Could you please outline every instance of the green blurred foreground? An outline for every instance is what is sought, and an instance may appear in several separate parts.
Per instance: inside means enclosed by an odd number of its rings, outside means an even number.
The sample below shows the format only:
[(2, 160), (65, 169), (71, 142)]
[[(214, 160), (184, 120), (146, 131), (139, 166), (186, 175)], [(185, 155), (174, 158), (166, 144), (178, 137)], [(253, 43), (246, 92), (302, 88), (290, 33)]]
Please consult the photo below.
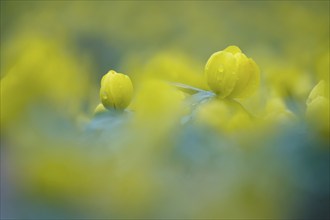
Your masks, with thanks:
[[(33, 219), (60, 218), (200, 218), (329, 219), (330, 191), (329, 162), (329, 1), (245, 1), (193, 2), (70, 1), (1, 1), (1, 218)], [(227, 56), (214, 59), (219, 63), (224, 62), (224, 66), (204, 68), (211, 55), (231, 45), (237, 45), (247, 57), (251, 57), (260, 70), (260, 79), (244, 78), (245, 63), (241, 69), (231, 66)], [(132, 93), (127, 83), (117, 87), (118, 92), (128, 87), (124, 102), (113, 101), (106, 104), (107, 110), (101, 104), (103, 95), (109, 101), (114, 91), (102, 88), (100, 97), (101, 77), (112, 69), (130, 77), (134, 89)], [(222, 82), (215, 72), (228, 72), (226, 68), (241, 71), (240, 81), (229, 76)], [(244, 82), (259, 82), (258, 87), (241, 89)], [(252, 63), (251, 76), (258, 71)], [(111, 110), (114, 106), (126, 110), (120, 111)], [(229, 49), (230, 53), (237, 53), (236, 49)], [(242, 97), (251, 92), (251, 97)]]

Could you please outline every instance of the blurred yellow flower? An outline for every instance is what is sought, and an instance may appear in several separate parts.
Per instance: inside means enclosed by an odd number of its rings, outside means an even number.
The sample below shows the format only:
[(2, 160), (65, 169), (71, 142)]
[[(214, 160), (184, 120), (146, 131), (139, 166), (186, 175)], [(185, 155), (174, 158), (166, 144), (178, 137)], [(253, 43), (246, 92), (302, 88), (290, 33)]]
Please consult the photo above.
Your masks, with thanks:
[[(41, 104), (45, 104), (61, 114), (75, 117), (78, 112), (81, 112), (81, 106), (83, 102), (87, 100), (92, 87), (89, 83), (89, 66), (88, 62), (82, 62), (83, 58), (68, 50), (66, 40), (61, 38), (55, 39), (45, 37), (38, 31), (24, 31), (7, 42), (1, 49), (4, 54), (1, 58), (1, 73), (3, 76), (1, 79), (1, 126), (6, 127), (14, 122), (21, 123), (27, 116), (25, 115), (30, 108), (39, 109)], [(79, 78), (79, 83), (76, 82)]]
[(102, 103), (106, 108), (111, 109), (123, 110), (124, 109), (130, 104), (133, 94), (133, 86), (131, 81), (129, 77), (126, 75), (110, 70), (107, 74), (103, 76), (101, 81), (100, 98)]
[(206, 103), (201, 105), (197, 111), (196, 115), (196, 119), (198, 123), (205, 124), (211, 127), (216, 129), (222, 133), (232, 133), (246, 129), (247, 127), (251, 125), (251, 119), (249, 113), (245, 111), (245, 110), (238, 102), (231, 100), (224, 100), (215, 98)]
[(169, 84), (159, 80), (150, 80), (150, 79), (142, 82), (137, 92), (136, 98), (134, 102), (130, 107), (131, 107), (133, 111), (136, 111), (136, 118), (144, 123), (147, 121), (152, 122), (153, 121), (159, 123), (158, 126), (160, 126), (161, 122), (165, 124), (170, 120), (177, 119), (177, 116), (181, 114), (182, 102), (184, 99), (184, 94)]
[(265, 81), (266, 85), (270, 88), (271, 92), (275, 92), (275, 95), (284, 98), (291, 97), (298, 101), (305, 101), (306, 97), (312, 87), (312, 79), (310, 74), (304, 69), (297, 65), (293, 65), (286, 62), (280, 59), (274, 59), (272, 64), (271, 63), (265, 67)]
[(256, 63), (250, 58), (246, 57), (237, 46), (228, 46), (225, 50), (214, 53), (209, 59), (205, 67), (205, 71), (207, 82), (210, 87), (219, 97), (223, 98), (227, 97), (236, 98), (244, 98), (250, 96), (257, 88), (259, 84), (260, 79), (259, 74), (259, 69)]
[(264, 119), (264, 125), (265, 125), (269, 128), (273, 128), (275, 124), (276, 125), (279, 125), (288, 123), (292, 122), (297, 119), (296, 118), (296, 117), (293, 113), (293, 112), (288, 109), (283, 99), (279, 97), (271, 97), (267, 102), (264, 111), (262, 119)]
[(323, 80), (321, 80), (312, 90), (309, 95), (308, 100), (307, 98), (306, 104), (309, 105), (316, 99), (319, 97), (322, 97), (329, 98), (329, 84), (327, 83)]
[(138, 53), (133, 53), (126, 55), (122, 62), (122, 67), (125, 71), (130, 73), (133, 81), (140, 82), (151, 79), (184, 84), (205, 90), (210, 90), (206, 82), (205, 77), (203, 73), (203, 62), (187, 54), (181, 52), (174, 49), (169, 49), (161, 51), (155, 53), (149, 57), (145, 57)]
[[(138, 134), (137, 140), (134, 144), (139, 145), (139, 150), (146, 145), (145, 141), (148, 140), (149, 143), (159, 141), (159, 139), (164, 138), (175, 129), (184, 113), (184, 108), (183, 101), (185, 97), (183, 93), (167, 83), (159, 80), (153, 80), (149, 79), (142, 82), (137, 90), (136, 97), (128, 109), (132, 110), (135, 113), (132, 125), (132, 129), (134, 130), (134, 134)], [(149, 146), (153, 146), (155, 144), (149, 144)], [(140, 142), (143, 144), (136, 144)]]
[(329, 116), (330, 112), (329, 103), (329, 83), (325, 82), (326, 81), (322, 80), (314, 87), (309, 96), (306, 102), (307, 106), (306, 114), (307, 120), (309, 123), (317, 132), (326, 137), (330, 137), (329, 132)]

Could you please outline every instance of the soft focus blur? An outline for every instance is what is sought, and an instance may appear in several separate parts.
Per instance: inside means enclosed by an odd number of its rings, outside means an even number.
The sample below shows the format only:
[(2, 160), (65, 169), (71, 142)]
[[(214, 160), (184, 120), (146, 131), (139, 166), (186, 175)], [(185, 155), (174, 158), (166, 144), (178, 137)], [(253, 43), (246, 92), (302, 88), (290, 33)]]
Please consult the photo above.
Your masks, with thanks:
[[(324, 219), (330, 218), (328, 209), (330, 205), (329, 110), (329, 1), (90, 1), (13, 1), (1, 0), (1, 66), (1, 219), (96, 218), (177, 218)], [(260, 67), (260, 87), (251, 98), (231, 100), (215, 98), (205, 80), (204, 69), (208, 57), (230, 45), (236, 45)], [(133, 101), (124, 112), (108, 112), (92, 115), (99, 102), (100, 79), (111, 69), (126, 74), (131, 78), (134, 89)]]

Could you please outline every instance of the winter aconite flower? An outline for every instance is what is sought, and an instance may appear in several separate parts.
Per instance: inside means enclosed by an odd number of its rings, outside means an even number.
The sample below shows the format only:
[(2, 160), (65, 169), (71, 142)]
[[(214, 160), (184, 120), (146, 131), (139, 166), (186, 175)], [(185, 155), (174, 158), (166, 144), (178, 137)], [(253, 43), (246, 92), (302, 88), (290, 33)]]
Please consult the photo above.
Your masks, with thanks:
[(256, 63), (250, 58), (243, 54), (239, 48), (235, 46), (228, 46), (225, 50), (214, 53), (209, 59), (205, 67), (205, 73), (208, 85), (220, 98), (230, 97), (231, 98), (242, 98), (250, 96), (257, 88), (259, 84), (259, 69)]
[(132, 98), (133, 92), (133, 86), (131, 81), (129, 77), (126, 75), (110, 70), (107, 74), (103, 76), (101, 82), (100, 97), (102, 104), (108, 109), (124, 110), (130, 103)]

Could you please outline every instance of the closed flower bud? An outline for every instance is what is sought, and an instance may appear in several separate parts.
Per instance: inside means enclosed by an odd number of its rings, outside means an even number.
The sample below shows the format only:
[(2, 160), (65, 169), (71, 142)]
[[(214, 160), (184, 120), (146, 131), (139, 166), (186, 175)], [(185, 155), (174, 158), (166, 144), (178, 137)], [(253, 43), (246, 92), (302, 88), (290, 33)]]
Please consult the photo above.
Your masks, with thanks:
[(107, 74), (103, 76), (101, 81), (100, 98), (102, 103), (106, 108), (111, 109), (122, 110), (126, 108), (130, 103), (132, 98), (133, 92), (133, 86), (131, 81), (129, 77), (126, 75), (120, 73), (116, 73), (116, 72), (112, 70), (107, 73)]
[(228, 46), (225, 50), (214, 53), (209, 59), (205, 67), (205, 73), (208, 85), (219, 97), (223, 98), (227, 97), (234, 98), (244, 98), (250, 96), (257, 88), (259, 84), (260, 78), (259, 73), (259, 69), (256, 63), (250, 58), (246, 57), (237, 46)]

